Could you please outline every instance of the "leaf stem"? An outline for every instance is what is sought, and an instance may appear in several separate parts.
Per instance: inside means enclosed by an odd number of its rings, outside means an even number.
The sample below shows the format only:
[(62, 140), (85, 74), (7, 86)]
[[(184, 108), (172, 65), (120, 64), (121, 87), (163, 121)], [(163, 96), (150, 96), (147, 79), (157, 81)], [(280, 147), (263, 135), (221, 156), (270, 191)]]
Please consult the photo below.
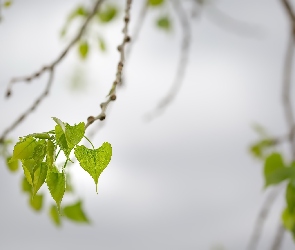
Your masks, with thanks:
[(91, 145), (93, 149), (95, 149), (93, 144), (92, 143), (89, 138), (87, 138), (84, 134), (84, 137)]

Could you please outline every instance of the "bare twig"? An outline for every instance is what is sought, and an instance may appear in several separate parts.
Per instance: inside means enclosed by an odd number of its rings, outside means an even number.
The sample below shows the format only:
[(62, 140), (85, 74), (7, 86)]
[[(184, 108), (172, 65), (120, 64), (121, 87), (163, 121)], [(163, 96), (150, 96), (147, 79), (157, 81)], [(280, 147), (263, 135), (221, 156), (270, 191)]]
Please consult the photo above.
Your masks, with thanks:
[(175, 12), (176, 12), (180, 22), (183, 34), (182, 36), (181, 51), (180, 57), (178, 63), (177, 69), (173, 83), (168, 93), (158, 104), (155, 110), (147, 115), (146, 117), (149, 121), (158, 115), (173, 101), (179, 91), (179, 90), (182, 85), (184, 79), (185, 73), (188, 63), (188, 59), (189, 51), (191, 43), (191, 29), (189, 20), (187, 14), (183, 8), (180, 1), (176, 0), (172, 0), (173, 5)]
[(132, 34), (132, 40), (128, 46), (127, 45), (126, 52), (126, 58), (129, 58), (132, 50), (131, 50), (138, 38), (143, 25), (144, 21), (145, 20), (148, 9), (148, 4), (147, 0), (144, 0), (140, 11), (139, 16), (136, 22), (136, 26), (135, 26), (133, 31)]
[(113, 83), (108, 96), (108, 99), (104, 102), (100, 104), (101, 110), (100, 114), (94, 117), (95, 116), (90, 116), (87, 118), (87, 122), (85, 128), (89, 127), (94, 121), (99, 120), (103, 121), (106, 117), (106, 111), (109, 104), (111, 102), (116, 100), (116, 93), (117, 85), (121, 83), (124, 64), (125, 62), (125, 47), (128, 42), (130, 42), (131, 38), (128, 34), (128, 25), (130, 21), (130, 12), (132, 0), (126, 0), (126, 4), (124, 20), (124, 27), (122, 31), (124, 35), (122, 43), (118, 46), (118, 50), (120, 54), (120, 57), (119, 62), (117, 67), (117, 71), (115, 80)]
[(35, 101), (32, 105), (31, 107), (30, 107), (18, 117), (18, 119), (13, 122), (3, 133), (0, 138), (0, 142), (4, 142), (6, 135), (18, 126), (29, 114), (35, 110), (35, 109), (40, 103), (49, 93), (53, 80), (54, 72), (54, 68), (50, 68), (49, 71), (49, 78), (45, 89), (42, 93)]
[(29, 76), (13, 78), (10, 82), (6, 94), (7, 97), (11, 96), (12, 91), (11, 88), (14, 83), (21, 82), (29, 82), (37, 78), (46, 72), (49, 72), (49, 78), (48, 83), (44, 92), (38, 98), (29, 109), (25, 112), (14, 122), (4, 131), (0, 138), (0, 142), (4, 140), (8, 133), (12, 131), (16, 127), (39, 105), (48, 94), (50, 90), (52, 83), (52, 79), (54, 72), (56, 66), (60, 63), (70, 50), (79, 40), (85, 31), (87, 27), (91, 20), (97, 12), (100, 6), (104, 0), (97, 0), (93, 6), (93, 7), (83, 24), (76, 35), (68, 45), (56, 59), (52, 63), (48, 65), (43, 67), (35, 73)]
[(278, 187), (276, 187), (272, 190), (270, 192), (264, 201), (256, 220), (253, 232), (252, 233), (250, 240), (247, 247), (247, 250), (256, 250), (258, 245), (259, 240), (262, 234), (263, 227), (270, 210), (275, 200), (279, 194), (279, 190), (280, 192), (282, 186)]

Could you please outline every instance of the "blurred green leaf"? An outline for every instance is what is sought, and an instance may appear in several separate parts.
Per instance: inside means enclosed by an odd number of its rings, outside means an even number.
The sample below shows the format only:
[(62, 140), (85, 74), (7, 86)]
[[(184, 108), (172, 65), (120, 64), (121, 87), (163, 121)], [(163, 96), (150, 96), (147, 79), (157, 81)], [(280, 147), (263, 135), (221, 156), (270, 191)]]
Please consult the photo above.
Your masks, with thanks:
[(12, 1), (5, 1), (3, 5), (6, 9), (7, 8), (11, 6), (12, 5)]
[(72, 205), (71, 205), (64, 207), (63, 212), (64, 215), (69, 219), (75, 222), (85, 223), (89, 223), (89, 221), (85, 214), (85, 213), (82, 208), (82, 203), (83, 202), (79, 201), (78, 202)]
[(24, 176), (22, 180), (22, 185), (21, 183), (22, 189), (23, 192), (27, 192), (31, 194), (32, 194), (32, 187), (29, 182), (28, 182), (26, 177)]
[(274, 146), (275, 144), (274, 140), (268, 139), (264, 139), (260, 141), (259, 141), (254, 144), (250, 146), (250, 151), (254, 157), (256, 157), (260, 159), (263, 159), (265, 155), (266, 152), (265, 151), (270, 148)]
[(49, 215), (52, 220), (53, 221), (55, 225), (59, 226), (61, 225), (61, 221), (60, 216), (58, 212), (57, 207), (54, 205), (52, 205), (49, 211)]
[(86, 10), (83, 6), (78, 6), (77, 8), (72, 11), (68, 18), (68, 21), (71, 21), (77, 17), (86, 17), (88, 14)]
[(82, 59), (86, 59), (88, 55), (89, 50), (89, 46), (87, 41), (82, 41), (81, 43), (80, 41), (79, 48), (79, 54)]
[(7, 157), (6, 161), (8, 168), (11, 172), (16, 172), (19, 168), (19, 164), (18, 160), (16, 160), (12, 159), (12, 156), (8, 157)]
[(106, 50), (106, 44), (103, 38), (101, 37), (100, 36), (98, 43), (99, 41), (99, 47), (101, 51), (105, 52)]
[(157, 26), (162, 29), (168, 31), (171, 29), (171, 22), (168, 16), (164, 16), (159, 18), (158, 18), (156, 22)]
[(295, 216), (295, 183), (291, 181), (288, 185), (286, 189), (286, 200), (289, 212), (294, 214)]
[(148, 5), (153, 6), (159, 6), (163, 4), (164, 2), (164, 0), (148, 0)]
[(105, 5), (98, 13), (98, 19), (103, 23), (107, 23), (111, 21), (117, 16), (118, 12), (118, 10), (116, 6), (112, 5)]
[(295, 227), (295, 215), (294, 213), (290, 213), (289, 209), (287, 207), (283, 212), (281, 217), (283, 222), (283, 224), (285, 228), (293, 233), (293, 237), (294, 237)]
[(289, 168), (290, 167), (285, 167), (283, 160), (280, 154), (278, 153), (274, 153), (272, 154), (266, 158), (264, 167), (265, 187), (269, 186), (270, 185), (274, 185), (279, 183), (285, 180), (291, 176), (292, 172), (293, 169)]
[(37, 211), (40, 211), (42, 209), (43, 201), (43, 195), (38, 195), (38, 194), (33, 197), (30, 197), (30, 204), (33, 209)]

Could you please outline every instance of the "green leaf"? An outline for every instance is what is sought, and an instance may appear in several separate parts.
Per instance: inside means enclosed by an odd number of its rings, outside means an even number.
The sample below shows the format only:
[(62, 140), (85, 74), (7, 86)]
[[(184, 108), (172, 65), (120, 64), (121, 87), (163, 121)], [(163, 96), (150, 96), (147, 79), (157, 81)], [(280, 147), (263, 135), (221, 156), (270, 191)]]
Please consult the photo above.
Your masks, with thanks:
[(89, 149), (82, 145), (83, 146), (77, 146), (75, 149), (75, 155), (80, 164), (81, 167), (87, 172), (88, 172), (93, 179), (96, 185), (96, 191), (97, 193), (97, 189), (98, 179), (100, 175), (110, 162), (112, 154), (112, 148), (110, 144), (106, 142), (99, 148), (97, 149)]
[(14, 159), (12, 160), (19, 159), (29, 159), (33, 157), (34, 152), (35, 148), (38, 144), (35, 138), (29, 136), (22, 139), (14, 146), (13, 154), (12, 158)]
[(36, 133), (29, 135), (37, 139), (51, 139), (51, 136), (47, 133)]
[(65, 131), (65, 125), (59, 118), (53, 117), (52, 118), (61, 128), (64, 133)]
[(43, 201), (43, 195), (35, 195), (35, 196), (30, 198), (30, 204), (33, 209), (37, 211), (40, 211), (42, 209)]
[(86, 123), (82, 122), (76, 125), (72, 126), (68, 124), (65, 125), (65, 131), (64, 133), (60, 125), (56, 125), (55, 127), (56, 139), (57, 143), (64, 152), (66, 157), (68, 158), (72, 149), (81, 141), (84, 135), (85, 131), (85, 124)]
[(52, 170), (49, 170), (47, 176), (47, 180), (46, 178), (47, 185), (52, 197), (55, 201), (59, 211), (60, 209), (60, 204), (62, 200), (63, 196), (65, 192), (65, 174), (63, 173), (59, 173)]
[(22, 165), (24, 172), (24, 174), (27, 180), (30, 184), (31, 185), (33, 186), (34, 173), (34, 169), (37, 165), (36, 161), (33, 159), (28, 159), (26, 160), (20, 160), (22, 161)]
[(87, 41), (82, 41), (81, 43), (80, 41), (79, 48), (79, 52), (80, 56), (82, 59), (86, 59), (88, 55), (89, 50), (89, 46)]
[(22, 189), (23, 192), (27, 192), (31, 194), (32, 194), (32, 187), (30, 183), (28, 182), (26, 177), (24, 176), (22, 180), (22, 185), (21, 183)]
[(13, 1), (5, 1), (3, 5), (6, 9), (7, 8), (11, 6), (12, 2)]
[(148, 5), (153, 6), (159, 6), (163, 4), (164, 2), (164, 0), (148, 0)]
[(116, 6), (112, 5), (107, 5), (99, 11), (98, 15), (98, 19), (103, 23), (107, 23), (114, 19), (117, 15), (118, 11)]
[(19, 163), (17, 159), (15, 160), (16, 159), (12, 159), (12, 155), (11, 157), (7, 157), (6, 161), (8, 168), (11, 172), (16, 172), (19, 168)]
[(77, 17), (86, 17), (88, 14), (86, 10), (83, 6), (79, 6), (69, 15), (68, 20), (69, 21), (71, 21)]
[(99, 41), (99, 47), (101, 51), (105, 52), (106, 50), (106, 44), (103, 38), (100, 37), (98, 43)]
[(56, 148), (54, 144), (51, 140), (48, 140), (47, 143), (46, 161), (48, 165), (48, 167), (51, 167), (55, 161), (55, 152)]
[(157, 26), (162, 29), (168, 31), (171, 29), (171, 22), (168, 16), (164, 16), (159, 18), (158, 18), (156, 22)]
[(69, 157), (70, 153), (71, 150), (68, 147), (65, 134), (60, 125), (56, 125), (55, 128), (56, 137), (56, 141), (58, 145), (64, 153), (67, 158)]
[(69, 219), (76, 222), (85, 223), (89, 223), (89, 221), (84, 212), (81, 206), (82, 206), (82, 202), (80, 201), (78, 201), (78, 202), (72, 205), (71, 205), (64, 207), (63, 212), (64, 215)]
[(49, 215), (52, 220), (55, 224), (55, 225), (59, 226), (61, 225), (61, 221), (60, 216), (58, 212), (57, 207), (54, 205), (52, 205), (49, 211)]
[(282, 216), (282, 220), (284, 227), (288, 230), (292, 232), (294, 238), (295, 230), (295, 216), (294, 212), (290, 212), (288, 208), (287, 208), (283, 211)]
[(82, 122), (78, 124), (77, 125), (71, 126), (68, 124), (66, 124), (65, 135), (68, 147), (71, 149), (73, 149), (82, 139), (84, 135), (85, 131), (85, 124), (86, 123)]
[(34, 170), (33, 187), (33, 197), (36, 194), (41, 187), (45, 181), (47, 174), (48, 167), (47, 163), (43, 162), (37, 166)]
[(33, 155), (32, 158), (37, 162), (42, 162), (46, 154), (46, 146), (47, 144), (45, 140), (40, 140), (35, 142), (37, 143), (34, 149)]
[(265, 187), (269, 186), (270, 185), (277, 184), (283, 181), (289, 177), (291, 176), (292, 170), (293, 169), (285, 167), (284, 163), (280, 154), (278, 153), (274, 153), (269, 156), (266, 159), (264, 167)]
[(264, 139), (260, 141), (259, 141), (256, 143), (252, 145), (251, 144), (250, 151), (253, 155), (254, 156), (261, 159), (262, 158), (265, 156), (265, 150), (266, 150), (274, 146), (275, 144), (274, 140), (268, 139)]

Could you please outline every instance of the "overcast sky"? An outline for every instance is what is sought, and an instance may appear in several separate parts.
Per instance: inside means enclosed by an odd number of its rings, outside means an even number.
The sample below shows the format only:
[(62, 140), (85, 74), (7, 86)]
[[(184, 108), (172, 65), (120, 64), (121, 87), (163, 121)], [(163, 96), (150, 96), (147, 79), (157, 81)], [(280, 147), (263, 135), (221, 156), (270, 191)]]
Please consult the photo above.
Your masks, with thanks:
[[(193, 37), (187, 72), (184, 83), (176, 98), (163, 114), (151, 122), (145, 122), (144, 116), (153, 109), (169, 89), (175, 74), (180, 45), (181, 33), (175, 17), (172, 32), (168, 33), (157, 30), (154, 25), (155, 19), (162, 13), (154, 10), (148, 15), (126, 68), (126, 86), (118, 90), (118, 100), (110, 107), (105, 125), (93, 140), (96, 148), (106, 141), (111, 142), (113, 149), (112, 161), (100, 178), (97, 196), (92, 178), (77, 166), (73, 166), (76, 196), (70, 197), (65, 202), (73, 201), (80, 197), (84, 199), (84, 207), (93, 223), (84, 227), (66, 221), (61, 229), (56, 229), (48, 217), (48, 212), (35, 213), (29, 208), (26, 195), (20, 191), (21, 173), (14, 175), (8, 171), (3, 161), (0, 161), (0, 249), (10, 250), (21, 249), (70, 249), (93, 248), (106, 250), (129, 249), (143, 250), (156, 249), (194, 249), (203, 250), (221, 246), (228, 250), (245, 249), (254, 225), (255, 219), (267, 192), (263, 190), (262, 165), (248, 154), (248, 146), (258, 138), (251, 127), (254, 122), (266, 127), (271, 134), (280, 135), (287, 131), (281, 101), (282, 68), (289, 27), (283, 8), (278, 0), (219, 0), (211, 6), (206, 7), (200, 18), (192, 19), (192, 29)], [(2, 12), (4, 20), (0, 25), (0, 93), (1, 132), (42, 92), (46, 82), (47, 74), (30, 84), (15, 84), (10, 100), (4, 99), (5, 88), (11, 77), (32, 73), (55, 58), (70, 39), (71, 33), (64, 39), (60, 39), (59, 34), (67, 15), (80, 2), (71, 0), (57, 1), (15, 0), (11, 8)], [(121, 30), (123, 24), (120, 19), (105, 28), (94, 27), (93, 34), (104, 37), (107, 42), (107, 53), (103, 53), (93, 46), (90, 57), (84, 62), (80, 62), (75, 48), (56, 69), (54, 83), (49, 97), (9, 136), (15, 140), (20, 136), (39, 131), (47, 131), (53, 128), (52, 115), (71, 124), (85, 121), (88, 116), (98, 114), (100, 102), (104, 100), (114, 79), (118, 55), (116, 48), (122, 38)], [(265, 225), (259, 249), (269, 249), (279, 221), (284, 202), (283, 193), (275, 204)], [(214, 15), (214, 6), (236, 19), (247, 22), (250, 26), (227, 26)], [(286, 232), (282, 250), (294, 248), (290, 235)], [(136, 22), (141, 1), (135, 1), (131, 25)], [(73, 86), (74, 75), (79, 75), (83, 84)], [(52, 201), (49, 195), (46, 201), (47, 207)], [(46, 194), (46, 188), (40, 191)]]

